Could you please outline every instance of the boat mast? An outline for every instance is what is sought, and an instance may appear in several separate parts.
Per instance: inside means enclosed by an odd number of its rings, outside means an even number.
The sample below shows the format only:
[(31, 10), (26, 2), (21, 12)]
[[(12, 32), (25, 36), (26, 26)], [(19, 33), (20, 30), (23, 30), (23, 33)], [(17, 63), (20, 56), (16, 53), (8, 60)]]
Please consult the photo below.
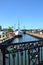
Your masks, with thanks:
[(20, 24), (18, 20), (18, 32), (20, 29)]

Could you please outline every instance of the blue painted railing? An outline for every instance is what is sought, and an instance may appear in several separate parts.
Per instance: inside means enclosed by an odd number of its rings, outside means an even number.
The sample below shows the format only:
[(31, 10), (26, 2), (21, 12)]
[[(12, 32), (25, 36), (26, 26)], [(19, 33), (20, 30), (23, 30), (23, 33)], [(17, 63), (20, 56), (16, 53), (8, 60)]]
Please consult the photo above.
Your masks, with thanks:
[[(7, 42), (7, 41), (1, 44), (0, 47), (1, 50), (3, 55), (3, 65), (34, 65), (38, 65), (42, 63), (43, 65), (43, 40), (40, 40), (36, 41), (31, 41), (27, 42), (15, 43), (11, 43), (11, 41)], [(4, 43), (5, 43), (5, 44), (4, 45)], [(8, 63), (9, 64), (7, 64), (7, 63)]]

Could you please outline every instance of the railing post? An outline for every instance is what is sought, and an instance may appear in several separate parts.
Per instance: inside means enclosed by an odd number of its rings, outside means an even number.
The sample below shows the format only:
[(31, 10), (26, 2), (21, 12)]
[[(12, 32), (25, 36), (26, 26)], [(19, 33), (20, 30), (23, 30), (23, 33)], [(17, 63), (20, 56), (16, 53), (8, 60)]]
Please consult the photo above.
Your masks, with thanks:
[(13, 54), (12, 57), (13, 55), (13, 65), (15, 65), (15, 56), (17, 55)]
[(26, 49), (25, 51), (25, 65), (26, 65)]
[(41, 46), (41, 62), (42, 60), (42, 51), (43, 51)]
[(19, 52), (17, 52), (17, 65), (19, 65)]
[(21, 52), (21, 65), (23, 65), (23, 52)]
[(9, 65), (10, 65), (10, 53), (9, 55)]
[(28, 65), (30, 65), (30, 51), (28, 49)]
[(3, 65), (5, 65), (5, 48), (4, 46), (2, 52), (3, 50)]
[(38, 64), (40, 64), (40, 48), (38, 46)]

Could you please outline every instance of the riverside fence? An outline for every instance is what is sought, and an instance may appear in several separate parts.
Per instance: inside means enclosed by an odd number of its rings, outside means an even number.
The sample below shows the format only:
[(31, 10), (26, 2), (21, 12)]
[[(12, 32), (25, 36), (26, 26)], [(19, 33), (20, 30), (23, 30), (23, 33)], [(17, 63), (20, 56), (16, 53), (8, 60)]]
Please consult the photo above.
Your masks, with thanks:
[[(4, 43), (0, 44), (0, 48), (3, 55), (3, 65), (43, 65), (43, 40), (33, 41), (26, 42), (16, 43), (12, 43), (10, 39), (9, 43), (8, 40)], [(11, 57), (12, 55), (12, 59)]]

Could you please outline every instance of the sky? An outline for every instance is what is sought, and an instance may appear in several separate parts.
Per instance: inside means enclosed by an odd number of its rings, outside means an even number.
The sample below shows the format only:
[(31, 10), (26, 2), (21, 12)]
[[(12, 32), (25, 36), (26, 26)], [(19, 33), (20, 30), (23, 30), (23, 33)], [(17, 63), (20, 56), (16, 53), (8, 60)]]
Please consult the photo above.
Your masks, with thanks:
[(0, 25), (4, 28), (8, 28), (9, 26), (13, 26), (15, 29), (18, 28), (18, 22), (19, 22), (21, 30), (22, 29), (25, 27), (27, 29), (43, 29), (43, 0), (0, 0)]

